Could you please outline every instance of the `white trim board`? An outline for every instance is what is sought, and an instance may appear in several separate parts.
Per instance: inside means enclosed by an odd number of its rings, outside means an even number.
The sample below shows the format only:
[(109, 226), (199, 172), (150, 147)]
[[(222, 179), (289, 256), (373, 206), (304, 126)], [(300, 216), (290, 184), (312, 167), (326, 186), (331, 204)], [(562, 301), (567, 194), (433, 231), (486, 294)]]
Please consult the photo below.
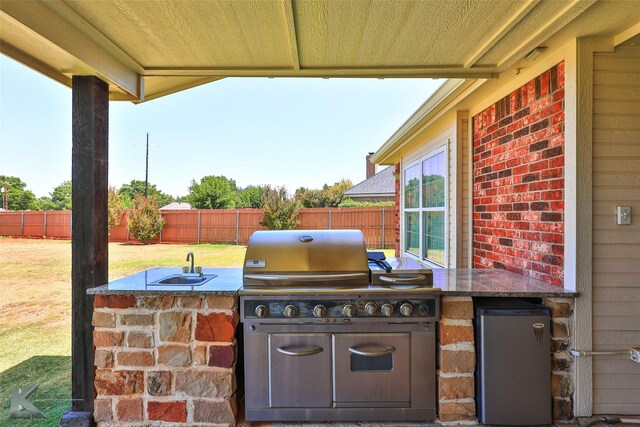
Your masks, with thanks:
[[(579, 38), (565, 45), (565, 242), (564, 285), (565, 289), (578, 291), (581, 296), (575, 299), (574, 320), (575, 330), (573, 339), (575, 348), (581, 350), (592, 350), (593, 341), (592, 272), (592, 198), (593, 82), (593, 52), (598, 51), (613, 51), (613, 39), (595, 39)], [(593, 368), (592, 359), (588, 357), (575, 358), (574, 371), (574, 416), (591, 416), (593, 409)]]

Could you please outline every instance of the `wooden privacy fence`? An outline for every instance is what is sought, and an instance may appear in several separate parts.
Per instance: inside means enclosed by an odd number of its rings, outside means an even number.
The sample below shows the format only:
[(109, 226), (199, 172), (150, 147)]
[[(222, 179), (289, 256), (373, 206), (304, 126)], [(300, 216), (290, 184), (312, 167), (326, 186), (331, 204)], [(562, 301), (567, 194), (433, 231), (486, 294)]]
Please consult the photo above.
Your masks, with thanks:
[[(246, 245), (253, 231), (265, 229), (259, 223), (264, 217), (261, 209), (229, 209), (227, 210), (188, 210), (162, 211), (161, 215), (165, 222), (158, 242), (191, 244), (208, 243)], [(301, 209), (297, 219), (301, 222), (297, 229), (360, 229), (364, 235), (368, 248), (394, 248), (394, 206), (382, 207), (350, 208), (323, 208)], [(71, 239), (71, 211), (17, 211), (15, 212), (0, 212), (0, 236)], [(128, 231), (126, 213), (118, 226), (111, 230), (110, 241), (119, 242), (135, 242), (134, 238)]]

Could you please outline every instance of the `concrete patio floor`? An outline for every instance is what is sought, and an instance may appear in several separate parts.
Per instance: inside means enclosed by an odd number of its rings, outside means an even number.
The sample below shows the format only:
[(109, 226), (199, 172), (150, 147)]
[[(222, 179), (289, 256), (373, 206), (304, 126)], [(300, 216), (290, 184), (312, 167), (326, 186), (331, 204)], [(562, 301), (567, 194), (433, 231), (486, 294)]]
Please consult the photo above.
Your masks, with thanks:
[[(322, 427), (326, 426), (335, 427), (439, 427), (451, 425), (464, 425), (462, 426), (484, 425), (477, 423), (469, 422), (469, 424), (432, 422), (433, 423), (416, 423), (408, 422), (404, 423), (394, 422), (250, 422), (245, 420), (244, 411), (244, 401), (239, 403), (237, 427)], [(591, 425), (595, 427), (601, 427), (610, 425), (631, 427), (640, 426), (640, 415), (600, 415), (591, 417), (578, 417), (570, 422), (557, 422), (551, 425), (554, 427), (573, 426), (588, 426), (592, 421), (601, 420), (605, 418), (613, 419), (618, 418), (637, 421), (632, 423), (607, 424), (603, 422)]]
[[(409, 423), (387, 422), (326, 422), (322, 423), (314, 422), (249, 422), (244, 420), (244, 410), (239, 410), (237, 427), (321, 427), (325, 426), (338, 427), (439, 427), (453, 424), (435, 422), (431, 423)], [(589, 425), (590, 422), (603, 419), (604, 416), (597, 416), (593, 417), (580, 417), (572, 422), (551, 424), (554, 427), (559, 427), (575, 425), (582, 426)], [(601, 422), (592, 425), (595, 427), (611, 425), (632, 427), (640, 425), (640, 416), (627, 416), (611, 415), (606, 418), (620, 418), (637, 420), (637, 423), (630, 423), (608, 424)], [(474, 423), (466, 424), (455, 423), (455, 425), (483, 425)]]

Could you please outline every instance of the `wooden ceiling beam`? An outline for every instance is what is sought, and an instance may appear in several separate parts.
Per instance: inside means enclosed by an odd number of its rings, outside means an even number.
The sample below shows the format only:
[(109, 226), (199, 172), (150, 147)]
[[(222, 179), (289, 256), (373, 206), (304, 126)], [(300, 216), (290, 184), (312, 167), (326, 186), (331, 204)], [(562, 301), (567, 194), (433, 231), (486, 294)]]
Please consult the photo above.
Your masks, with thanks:
[(162, 90), (155, 92), (147, 93), (145, 97), (145, 101), (156, 99), (170, 94), (175, 93), (195, 87), (206, 84), (223, 79), (224, 77), (215, 76), (213, 77), (208, 77), (201, 79), (196, 80), (180, 85), (170, 87), (172, 88)]
[(58, 70), (50, 66), (20, 49), (6, 42), (2, 42), (0, 45), (0, 52), (16, 60), (30, 68), (37, 71), (50, 78), (64, 85), (71, 87), (72, 82), (71, 78), (62, 73)]
[(557, 13), (549, 19), (535, 31), (531, 32), (527, 38), (511, 50), (497, 66), (498, 70), (501, 71), (507, 68), (520, 59), (539, 44), (543, 42), (549, 38), (561, 28), (594, 4), (597, 0), (573, 0), (563, 8), (558, 9)]
[(284, 16), (287, 28), (288, 35), (290, 43), (290, 53), (292, 61), (292, 66), (294, 70), (300, 70), (300, 64), (296, 31), (295, 20), (293, 9), (292, 0), (283, 0), (282, 3), (284, 10)]
[(619, 34), (614, 37), (614, 45), (616, 46), (623, 43), (632, 38), (640, 34), (640, 21), (634, 25)]
[[(103, 78), (139, 100), (144, 99), (143, 84), (140, 74), (119, 59), (114, 54), (92, 39), (83, 31), (64, 18), (45, 3), (40, 1), (22, 1), (2, 0), (0, 4), (0, 11), (26, 27), (32, 34), (40, 36), (67, 52), (81, 62), (87, 65), (88, 69), (94, 70), (94, 73), (86, 73), (86, 70), (80, 70), (82, 74), (92, 74)], [(57, 3), (54, 7), (61, 7)], [(54, 79), (60, 81), (60, 77)]]
[(540, 3), (540, 0), (529, 0), (522, 5), (511, 17), (507, 19), (505, 23), (496, 30), (494, 34), (489, 37), (469, 58), (464, 64), (464, 68), (470, 68), (486, 54), (491, 49), (513, 28), (536, 6)]
[(243, 77), (314, 77), (329, 78), (358, 77), (382, 78), (417, 77), (440, 78), (495, 78), (499, 76), (494, 72), (495, 68), (491, 66), (483, 67), (464, 68), (460, 66), (447, 65), (445, 66), (415, 67), (411, 66), (403, 67), (350, 67), (302, 68), (298, 70), (293, 70), (289, 67), (271, 68), (266, 67), (244, 68), (218, 68), (196, 67), (149, 67), (145, 69), (144, 76), (163, 76), (168, 77), (199, 76), (203, 77), (212, 76), (228, 77), (232, 76)]

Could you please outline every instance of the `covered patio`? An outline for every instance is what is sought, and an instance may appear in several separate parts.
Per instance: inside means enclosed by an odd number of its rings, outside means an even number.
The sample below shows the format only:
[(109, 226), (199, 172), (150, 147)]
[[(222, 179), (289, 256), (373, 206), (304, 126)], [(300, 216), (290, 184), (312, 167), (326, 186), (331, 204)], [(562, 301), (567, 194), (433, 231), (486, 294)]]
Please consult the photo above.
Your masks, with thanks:
[[(467, 120), (560, 61), (564, 63), (564, 207), (563, 288), (580, 293), (570, 318), (575, 330), (571, 347), (587, 352), (613, 345), (640, 346), (640, 312), (637, 308), (639, 285), (640, 223), (635, 212), (640, 208), (639, 147), (640, 65), (636, 56), (640, 43), (640, 2), (610, 0), (432, 1), (304, 1), (300, 0), (175, 2), (157, 1), (54, 2), (5, 0), (0, 3), (0, 50), (8, 56), (73, 89), (72, 179), (73, 183), (72, 259), (73, 317), (73, 412), (94, 412), (94, 349), (92, 321), (94, 302), (87, 290), (108, 282), (107, 215), (109, 101), (146, 102), (228, 77), (389, 78), (447, 78), (441, 89), (420, 108), (373, 157), (373, 161), (397, 166), (396, 189), (400, 184), (400, 166), (406, 159), (406, 148), (420, 144), (414, 137), (430, 127), (437, 134), (437, 120), (451, 112), (444, 107), (460, 103), (455, 120)], [(574, 416), (589, 416), (609, 409), (629, 414), (640, 414), (640, 372), (635, 365), (613, 372), (610, 365), (598, 373), (591, 358), (581, 356), (571, 365), (570, 404)], [(615, 212), (605, 212), (593, 187), (599, 163), (594, 163), (594, 143), (604, 125), (618, 123), (617, 137), (628, 136), (623, 150), (631, 166), (609, 184), (617, 201), (632, 206), (632, 225), (609, 238), (602, 222), (615, 222)], [(611, 59), (610, 70), (628, 69), (628, 86), (616, 89), (629, 95), (622, 111), (594, 100), (594, 84), (615, 85), (615, 81), (594, 81), (595, 58), (599, 53), (631, 52)], [(471, 267), (466, 260), (474, 245), (471, 194), (465, 193), (449, 187), (458, 201), (454, 241), (458, 252), (449, 268)], [(471, 154), (475, 128), (470, 125), (459, 132), (459, 157), (450, 159), (461, 179), (473, 175), (473, 159), (463, 162), (463, 148)], [(600, 341), (598, 314), (607, 317), (607, 330), (621, 331), (620, 341)], [(611, 268), (622, 271), (607, 289), (594, 291), (594, 282)], [(609, 243), (621, 261), (602, 266), (600, 243)], [(610, 306), (623, 302), (628, 311), (616, 318)], [(398, 235), (396, 251), (402, 252)], [(403, 223), (397, 217), (398, 234)]]

